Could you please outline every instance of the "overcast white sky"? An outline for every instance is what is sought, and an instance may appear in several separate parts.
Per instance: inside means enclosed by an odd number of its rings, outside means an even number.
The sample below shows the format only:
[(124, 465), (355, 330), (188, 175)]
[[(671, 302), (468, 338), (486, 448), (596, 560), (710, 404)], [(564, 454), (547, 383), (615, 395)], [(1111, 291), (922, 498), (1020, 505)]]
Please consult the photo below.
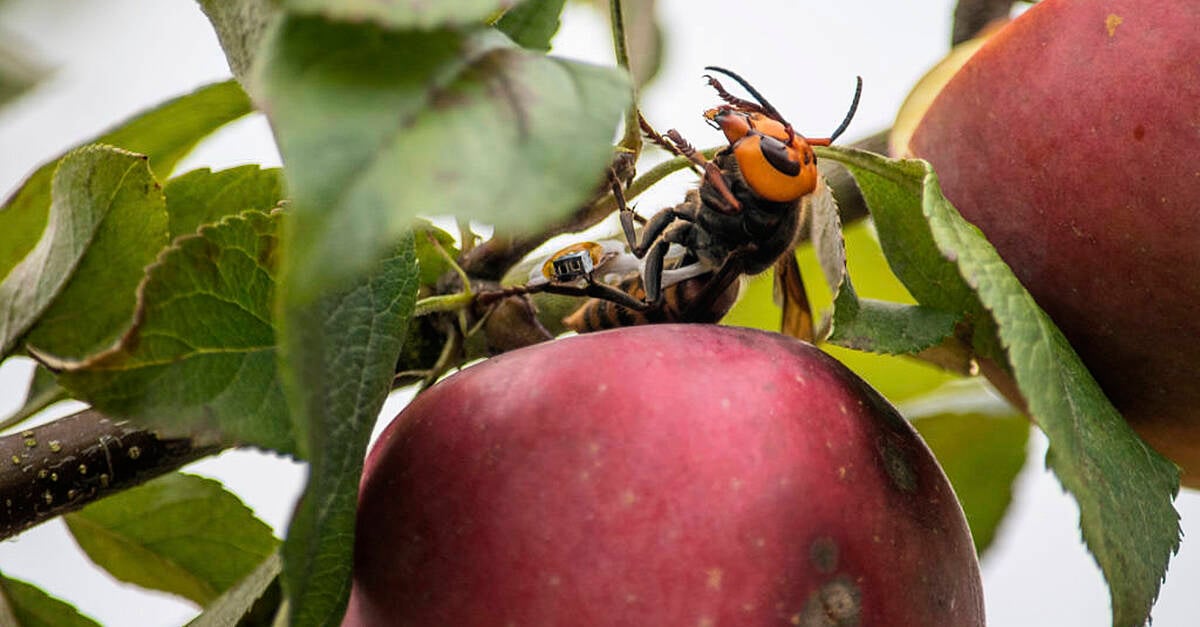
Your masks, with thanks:
[[(660, 0), (660, 15), (668, 31), (666, 63), (658, 81), (643, 96), (648, 117), (674, 125), (687, 137), (710, 137), (698, 113), (712, 98), (700, 77), (704, 65), (717, 64), (739, 70), (755, 82), (803, 133), (826, 134), (842, 119), (857, 74), (865, 79), (862, 104), (847, 139), (888, 127), (909, 86), (946, 51), (952, 0), (903, 3), (886, 0), (844, 0), (836, 2), (746, 0), (733, 11), (729, 2), (713, 0)], [(5, 196), (35, 166), (138, 110), (229, 75), (214, 36), (194, 3), (188, 0), (11, 0), (0, 5), (0, 37), (22, 39), (33, 53), (57, 69), (53, 77), (25, 99), (0, 110), (0, 196)], [(1038, 437), (1031, 446), (1031, 461), (1018, 483), (1016, 506), (982, 565), (989, 620), (992, 627), (1098, 625), (1109, 623), (1108, 598), (1099, 572), (1079, 541), (1076, 506), (1041, 465), (1045, 442)], [(38, 583), (108, 626), (153, 626), (182, 625), (196, 612), (188, 604), (116, 582), (87, 564), (57, 520), (0, 544), (0, 572)], [(232, 452), (189, 468), (223, 480), (277, 530), (286, 522), (303, 476), (301, 467), (286, 460), (249, 452)], [(246, 163), (279, 163), (264, 122), (252, 118), (223, 131), (180, 166), (182, 171), (201, 166), (220, 168)], [(1194, 626), (1200, 613), (1200, 551), (1185, 540), (1154, 614), (1156, 627)], [(585, 9), (573, 8), (555, 49), (563, 55), (602, 61), (611, 56), (605, 22)], [(30, 365), (13, 361), (0, 368), (0, 416), (20, 405)], [(1186, 529), (1200, 529), (1200, 498), (1189, 492), (1178, 501)], [(679, 189), (664, 189), (639, 201), (648, 207), (674, 201)], [(405, 401), (394, 397), (383, 413), (390, 418)]]

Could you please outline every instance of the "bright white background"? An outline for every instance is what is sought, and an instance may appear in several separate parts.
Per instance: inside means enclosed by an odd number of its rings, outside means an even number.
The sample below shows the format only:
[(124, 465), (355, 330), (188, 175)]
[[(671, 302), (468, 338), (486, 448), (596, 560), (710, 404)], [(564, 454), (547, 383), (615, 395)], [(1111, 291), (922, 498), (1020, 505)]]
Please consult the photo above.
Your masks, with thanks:
[[(857, 74), (866, 82), (861, 108), (847, 139), (887, 127), (910, 85), (946, 51), (953, 0), (901, 3), (890, 0), (794, 1), (789, 2), (696, 0), (660, 0), (659, 12), (668, 34), (665, 65), (657, 82), (643, 95), (648, 118), (662, 126), (674, 126), (702, 146), (717, 141), (698, 114), (713, 98), (701, 79), (703, 65), (716, 64), (735, 69), (751, 79), (806, 135), (825, 135), (841, 120)], [(0, 110), (0, 194), (5, 196), (38, 164), (143, 108), (229, 75), (215, 38), (196, 5), (186, 0), (114, 0), (108, 1), (12, 0), (0, 4), (0, 38), (22, 41), (30, 51), (56, 69), (51, 78), (23, 99)], [(1041, 465), (1046, 445), (1040, 435), (1031, 445), (1031, 460), (1016, 486), (1016, 504), (982, 565), (989, 621), (995, 627), (1023, 626), (1105, 625), (1109, 622), (1108, 597), (1099, 571), (1079, 541), (1076, 506)], [(40, 584), (106, 625), (168, 626), (186, 623), (197, 609), (175, 599), (116, 582), (89, 564), (56, 520), (0, 544), (0, 572)], [(238, 450), (191, 466), (188, 470), (222, 479), (281, 534), (303, 480), (303, 466), (277, 457)], [(255, 117), (222, 131), (182, 165), (180, 172), (204, 165), (220, 168), (246, 163), (279, 163), (265, 123)], [(1154, 615), (1156, 627), (1196, 625), (1200, 614), (1200, 549), (1186, 541), (1172, 566)], [(604, 20), (586, 9), (572, 8), (555, 49), (559, 54), (605, 62), (610, 44)], [(0, 416), (19, 406), (31, 366), (13, 359), (0, 369)], [(1177, 501), (1187, 529), (1200, 529), (1200, 497), (1188, 492)], [(640, 201), (648, 208), (673, 199), (679, 192), (676, 188)], [(394, 397), (382, 413), (390, 418), (405, 401)]]

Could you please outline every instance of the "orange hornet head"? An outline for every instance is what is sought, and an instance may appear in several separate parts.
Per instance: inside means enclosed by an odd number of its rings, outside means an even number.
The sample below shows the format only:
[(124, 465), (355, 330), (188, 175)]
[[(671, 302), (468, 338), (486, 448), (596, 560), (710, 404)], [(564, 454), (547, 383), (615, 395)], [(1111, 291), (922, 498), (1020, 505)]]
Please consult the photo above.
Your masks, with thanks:
[(817, 177), (816, 158), (806, 140), (782, 123), (758, 112), (745, 112), (727, 104), (705, 111), (704, 117), (722, 130), (732, 150), (744, 180), (755, 194), (767, 200), (778, 202), (791, 202), (815, 190)]
[(863, 81), (858, 77), (854, 98), (844, 120), (829, 138), (808, 140), (798, 134), (774, 107), (742, 77), (724, 68), (709, 65), (706, 69), (729, 76), (748, 91), (755, 101), (744, 100), (727, 92), (715, 78), (708, 76), (709, 83), (726, 103), (706, 111), (703, 116), (714, 126), (721, 129), (730, 145), (744, 180), (754, 193), (767, 200), (779, 202), (790, 202), (809, 194), (816, 188), (818, 176), (813, 145), (829, 145), (847, 128), (857, 108)]

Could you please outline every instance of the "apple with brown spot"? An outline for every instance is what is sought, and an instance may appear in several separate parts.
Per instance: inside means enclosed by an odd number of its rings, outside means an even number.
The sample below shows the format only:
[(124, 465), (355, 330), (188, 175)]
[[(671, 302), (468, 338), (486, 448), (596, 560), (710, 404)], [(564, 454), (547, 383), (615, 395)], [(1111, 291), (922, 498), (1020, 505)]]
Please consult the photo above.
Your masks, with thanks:
[(929, 450), (896, 410), (854, 374), (812, 346), (772, 333), (705, 325), (657, 325), (616, 330), (548, 342), (496, 357), (450, 377), (414, 400), (385, 431), (367, 459), (359, 505), (353, 590), (345, 625), (957, 625), (984, 624), (981, 582), (971, 537), (958, 502)]
[(1200, 4), (1190, 0), (1107, 0), (1045, 0), (996, 32), (942, 87), (923, 115), (905, 112), (897, 123), (919, 118), (903, 152), (931, 161), (948, 199), (988, 237), (1022, 282), (1062, 330), (1118, 409), (1149, 443), (1185, 468), (1185, 482), (1200, 483), (1200, 266)]

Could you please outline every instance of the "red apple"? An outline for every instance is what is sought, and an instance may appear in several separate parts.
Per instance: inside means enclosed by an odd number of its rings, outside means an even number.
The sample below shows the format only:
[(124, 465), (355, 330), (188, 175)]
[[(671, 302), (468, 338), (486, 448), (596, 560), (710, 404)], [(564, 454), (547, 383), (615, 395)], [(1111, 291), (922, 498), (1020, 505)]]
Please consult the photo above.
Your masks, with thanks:
[(1190, 0), (1044, 0), (997, 32), (947, 82), (913, 130), (908, 152), (932, 162), (948, 199), (985, 233), (1030, 292), (1063, 331), (1119, 410), (1149, 443), (1182, 465), (1190, 482), (1200, 482), (1200, 230), (1200, 4)]
[(969, 530), (949, 484), (926, 446), (895, 409), (850, 371), (812, 346), (774, 334), (706, 325), (659, 325), (616, 330), (548, 342), (502, 355), (457, 374), (418, 397), (386, 430), (368, 457), (359, 505), (353, 589), (346, 625), (970, 625), (984, 624), (981, 583)]

